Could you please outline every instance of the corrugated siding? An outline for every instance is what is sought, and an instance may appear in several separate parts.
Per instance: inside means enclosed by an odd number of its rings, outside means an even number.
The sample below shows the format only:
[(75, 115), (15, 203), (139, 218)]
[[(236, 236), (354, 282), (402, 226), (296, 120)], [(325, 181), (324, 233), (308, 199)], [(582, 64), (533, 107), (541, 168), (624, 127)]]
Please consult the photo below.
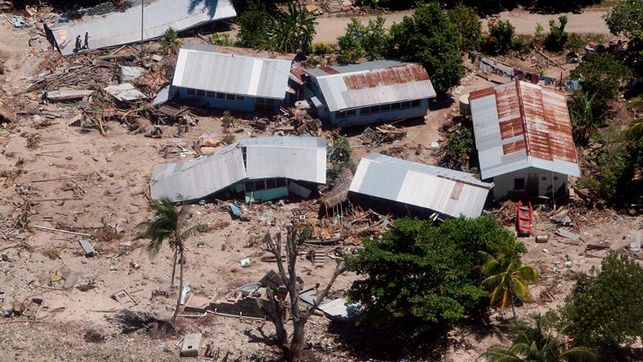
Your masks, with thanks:
[(455, 217), (462, 215), (469, 217), (478, 217), (482, 211), (489, 191), (494, 184), (483, 183), (475, 179), (473, 175), (423, 164), (398, 159), (378, 154), (374, 154), (366, 157), (361, 160), (350, 187), (350, 191), (363, 194), (425, 208)]
[[(131, 43), (139, 42), (141, 38), (141, 6), (134, 6), (122, 12), (115, 12), (100, 16), (87, 16), (82, 19), (62, 22), (54, 21), (47, 23), (47, 27), (52, 31), (59, 49), (63, 55), (73, 54), (76, 36), (80, 35), (83, 40), (85, 33), (89, 33), (89, 45), (91, 49), (97, 49)], [(229, 0), (222, 0), (199, 2), (191, 0), (156, 0), (144, 7), (144, 27), (143, 38), (147, 40), (159, 37), (170, 27), (179, 31), (191, 28), (208, 22), (235, 17), (237, 13)], [(216, 4), (214, 11), (204, 5)]]
[(572, 176), (580, 176), (575, 147), (571, 131), (571, 126), (565, 96), (559, 92), (528, 83), (518, 81), (471, 93), (470, 100), (476, 146), (479, 156), (482, 178), (486, 179), (530, 167), (535, 167)]
[(267, 59), (223, 53), (190, 49), (184, 48), (180, 50), (173, 80), (173, 86), (249, 96), (277, 99), (283, 99), (286, 94), (292, 61), (280, 59)]
[(421, 99), (434, 98), (436, 94), (428, 75), (421, 65), (409, 63), (403, 63), (390, 67), (361, 70), (350, 72), (316, 76), (316, 79), (329, 111), (334, 112), (347, 109)]
[(177, 163), (169, 163), (160, 165), (155, 172), (150, 183), (151, 187), (151, 197), (156, 200), (167, 198), (173, 201), (179, 201), (199, 199), (226, 188), (231, 185), (246, 178), (246, 173), (243, 163), (241, 147), (228, 147), (216, 153), (191, 160)]
[(286, 148), (275, 146), (249, 146), (246, 151), (247, 169), (248, 177), (252, 179), (280, 177), (323, 184), (326, 182), (326, 149), (294, 148)]

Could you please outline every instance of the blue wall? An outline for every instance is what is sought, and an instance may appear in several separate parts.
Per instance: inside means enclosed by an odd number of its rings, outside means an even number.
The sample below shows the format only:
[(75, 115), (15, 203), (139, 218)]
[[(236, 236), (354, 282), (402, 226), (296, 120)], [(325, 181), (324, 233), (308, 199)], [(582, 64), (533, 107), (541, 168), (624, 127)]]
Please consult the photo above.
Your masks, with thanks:
[[(217, 98), (215, 94), (208, 92), (205, 96), (188, 94), (188, 88), (178, 88), (178, 97), (181, 99), (197, 103), (209, 107), (217, 109), (251, 113), (255, 112), (257, 98), (249, 96), (245, 96), (242, 100), (237, 98), (239, 97), (232, 95), (236, 98), (234, 100)], [(279, 112), (280, 107), (287, 99), (282, 100), (274, 100), (274, 104), (272, 108), (272, 113), (275, 114)], [(208, 98), (207, 94), (211, 94)]]

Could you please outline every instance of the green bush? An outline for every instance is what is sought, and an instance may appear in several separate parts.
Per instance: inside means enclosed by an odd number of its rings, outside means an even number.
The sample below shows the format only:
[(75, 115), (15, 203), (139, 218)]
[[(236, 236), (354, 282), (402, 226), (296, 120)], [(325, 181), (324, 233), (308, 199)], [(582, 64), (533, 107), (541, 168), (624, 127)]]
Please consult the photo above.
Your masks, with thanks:
[(514, 39), (515, 27), (508, 21), (503, 21), (501, 20), (489, 25), (489, 34), (485, 40), (483, 45), (483, 49), (486, 53), (494, 55), (505, 54), (511, 49)]
[(165, 54), (167, 54), (174, 49), (180, 46), (182, 42), (177, 33), (174, 29), (170, 27), (165, 32), (161, 41), (161, 51)]
[(463, 125), (459, 130), (459, 132), (450, 133), (447, 137), (447, 141), (442, 150), (442, 156), (440, 160), (440, 165), (444, 167), (455, 169), (461, 169), (466, 170), (468, 167), (468, 163), (469, 157), (473, 151), (475, 144), (473, 131), (470, 126)]
[(352, 63), (356, 62), (361, 58), (366, 57), (370, 60), (381, 59), (386, 54), (389, 43), (389, 36), (384, 27), (385, 22), (385, 18), (378, 16), (377, 18), (369, 20), (368, 24), (364, 25), (359, 19), (353, 18), (347, 26), (345, 34), (338, 38), (338, 59), (344, 63)]
[(319, 43), (314, 43), (312, 46), (312, 53), (318, 55), (326, 55), (330, 54), (334, 52), (334, 50), (333, 46), (327, 43), (321, 42)]
[(213, 44), (221, 46), (233, 46), (234, 42), (231, 38), (229, 34), (225, 33), (215, 33), (211, 35), (212, 42)]
[(364, 248), (349, 260), (349, 268), (358, 275), (358, 280), (354, 282), (349, 291), (350, 298), (361, 303), (365, 308), (364, 318), (377, 323), (442, 324), (449, 324), (477, 314), (488, 305), (487, 293), (480, 285), (482, 278), (480, 267), (484, 262), (484, 257), (477, 251), (489, 251), (514, 236), (499, 225), (494, 217), (484, 216), (476, 219), (450, 219), (438, 226), (429, 221), (407, 218), (396, 219), (393, 229), (374, 240), (364, 240)]
[(608, 53), (599, 53), (594, 55), (591, 59), (580, 64), (570, 72), (571, 79), (581, 79), (583, 91), (593, 97), (597, 108), (603, 110), (607, 109), (609, 101), (615, 99), (621, 84), (630, 78), (631, 74), (630, 70), (622, 64), (620, 60)]
[(558, 17), (558, 26), (554, 20), (550, 20), (549, 25), (550, 31), (544, 41), (545, 48), (551, 51), (559, 52), (563, 50), (568, 39), (568, 35), (565, 31), (566, 24), (568, 23), (568, 19), (565, 15)]
[(598, 274), (591, 276), (581, 276), (578, 280), (562, 311), (562, 319), (565, 333), (572, 337), (576, 343), (585, 345), (598, 347), (617, 346), (621, 344), (628, 344), (643, 336), (643, 279), (643, 268), (635, 261), (624, 255), (618, 255), (612, 252), (603, 260), (601, 270)]

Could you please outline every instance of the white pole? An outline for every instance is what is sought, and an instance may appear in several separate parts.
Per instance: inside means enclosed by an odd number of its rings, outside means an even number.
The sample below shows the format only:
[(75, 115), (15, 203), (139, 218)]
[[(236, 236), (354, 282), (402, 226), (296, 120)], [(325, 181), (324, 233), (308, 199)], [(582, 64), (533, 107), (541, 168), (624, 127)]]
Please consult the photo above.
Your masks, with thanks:
[(144, 0), (141, 0), (141, 42), (140, 53), (141, 63), (143, 60), (143, 51), (144, 31)]

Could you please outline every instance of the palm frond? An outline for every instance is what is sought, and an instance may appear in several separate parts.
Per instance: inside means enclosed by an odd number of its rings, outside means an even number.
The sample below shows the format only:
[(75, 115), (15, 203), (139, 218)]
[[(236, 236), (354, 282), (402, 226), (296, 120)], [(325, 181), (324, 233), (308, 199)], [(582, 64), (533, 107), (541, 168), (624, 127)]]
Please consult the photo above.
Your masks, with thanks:
[(598, 357), (594, 350), (587, 347), (581, 346), (569, 349), (561, 353), (560, 356), (563, 360), (570, 361), (578, 361), (591, 362), (598, 361)]

